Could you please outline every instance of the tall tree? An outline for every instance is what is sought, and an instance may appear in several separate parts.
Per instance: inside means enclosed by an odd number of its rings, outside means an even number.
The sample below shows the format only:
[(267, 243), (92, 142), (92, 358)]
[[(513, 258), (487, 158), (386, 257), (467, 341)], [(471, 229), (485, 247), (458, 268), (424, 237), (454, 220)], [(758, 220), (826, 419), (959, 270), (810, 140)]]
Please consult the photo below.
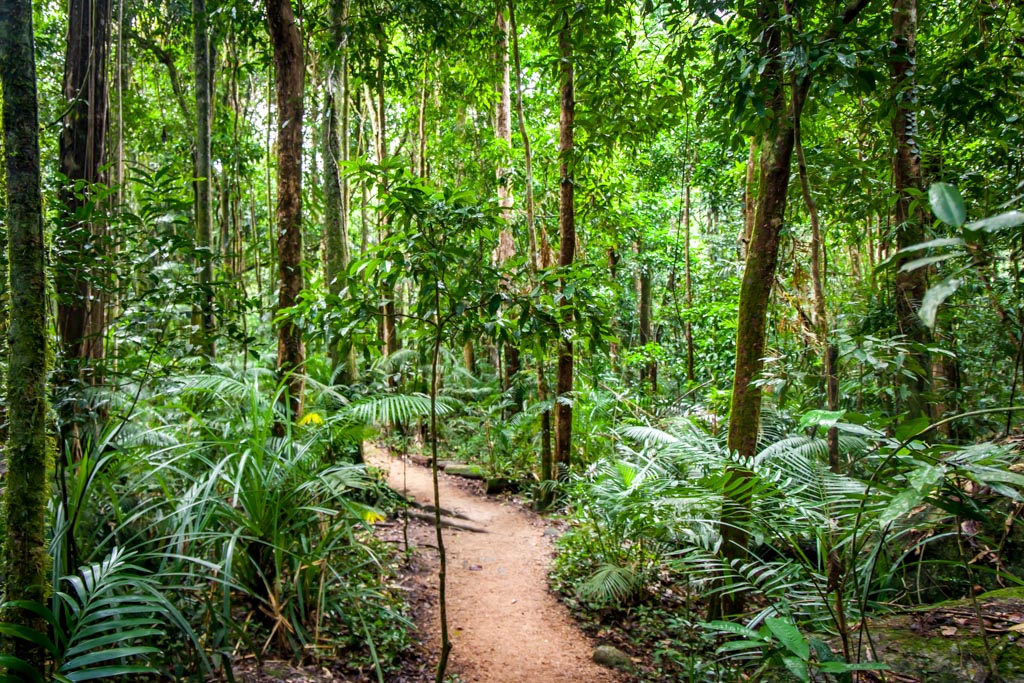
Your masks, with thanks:
[[(913, 207), (913, 199), (922, 188), (921, 159), (917, 121), (916, 70), (917, 0), (892, 0), (892, 42), (890, 61), (894, 103), (891, 124), (895, 146), (893, 161), (893, 185), (897, 196), (894, 208), (894, 220), (896, 228), (896, 248), (901, 249), (924, 241), (924, 219), (921, 211)], [(904, 271), (900, 268), (904, 263), (913, 259), (914, 255), (899, 255), (895, 262), (895, 307), (899, 332), (913, 342), (926, 343), (929, 337), (928, 330), (916, 313), (927, 288), (927, 268)], [(905, 408), (914, 416), (923, 414), (927, 407), (923, 397), (927, 387), (928, 361), (926, 352), (916, 350), (910, 355), (913, 360), (908, 377)]]
[[(67, 179), (59, 195), (64, 208), (63, 226), (60, 236), (60, 250), (69, 257), (56, 272), (56, 287), (58, 296), (57, 325), (65, 358), (76, 365), (103, 357), (104, 304), (101, 274), (96, 270), (105, 236), (101, 234), (103, 227), (91, 219), (96, 208), (89, 191), (92, 184), (102, 181), (108, 123), (107, 59), (109, 44), (111, 6), (109, 0), (70, 0), (64, 79), (64, 96), (66, 103), (60, 140), (60, 172)], [(96, 376), (87, 376), (86, 381), (96, 381)]]
[[(760, 143), (760, 164), (755, 218), (741, 284), (737, 325), (737, 343), (728, 437), (729, 450), (744, 459), (752, 459), (756, 453), (762, 403), (761, 388), (755, 381), (763, 369), (767, 309), (776, 273), (781, 232), (784, 222), (794, 143), (794, 115), (801, 107), (790, 107), (786, 94), (780, 5), (769, 0), (761, 0), (757, 5), (756, 26), (761, 57), (765, 65), (760, 75), (760, 85), (767, 121)], [(743, 466), (735, 466), (728, 471), (728, 486), (720, 527), (723, 557), (729, 562), (746, 557), (748, 537), (744, 524), (749, 514), (751, 472)], [(855, 19), (869, 0), (853, 0), (830, 22), (817, 43), (827, 46), (838, 37), (844, 27)], [(711, 616), (734, 615), (742, 612), (746, 596), (741, 591), (732, 591), (711, 604)], [(811, 76), (809, 72), (794, 79), (792, 97), (802, 104), (811, 85)]]
[[(639, 306), (639, 343), (645, 356), (649, 350), (648, 345), (654, 343), (653, 322), (653, 267), (645, 258), (643, 238), (637, 238), (636, 249), (638, 260), (637, 291)], [(650, 357), (641, 372), (641, 385), (648, 382), (652, 397), (657, 391), (657, 362)]]
[[(330, 20), (332, 50), (328, 60), (328, 72), (325, 102), (323, 140), (324, 152), (324, 228), (326, 239), (326, 269), (325, 274), (329, 293), (339, 298), (345, 289), (350, 258), (348, 231), (349, 187), (348, 177), (339, 173), (339, 163), (348, 162), (349, 147), (348, 36), (348, 2), (331, 3)], [(343, 384), (354, 380), (357, 373), (353, 345), (336, 336), (329, 341), (329, 353), (338, 381)]]
[[(518, 126), (524, 154), (524, 166), (525, 202), (529, 256), (528, 269), (535, 276), (540, 270), (550, 267), (550, 251), (546, 239), (542, 238), (543, 246), (539, 245), (535, 221), (535, 212), (533, 186), (533, 162), (529, 136), (527, 132), (523, 103), (522, 69), (514, 0), (509, 0), (509, 28), (512, 39), (512, 51), (515, 69), (516, 83), (516, 106)], [(549, 407), (549, 388), (546, 371), (547, 363), (547, 355), (542, 352), (536, 360), (537, 366), (537, 398), (542, 408), (540, 438), (540, 476), (542, 481), (554, 480), (554, 469), (551, 448), (551, 411)], [(547, 498), (541, 502), (546, 505), (551, 502)]]
[[(279, 286), (278, 309), (285, 309), (295, 306), (303, 286), (301, 201), (302, 187), (302, 138), (304, 109), (303, 96), (305, 67), (302, 41), (290, 0), (266, 0), (268, 26), (273, 45), (277, 110), (277, 192), (276, 213)], [(278, 324), (277, 371), (287, 385), (290, 418), (297, 419), (301, 413), (304, 386), (303, 367), (305, 360), (305, 346), (301, 331), (293, 321), (285, 319)]]
[(572, 8), (566, 8), (564, 22), (558, 34), (560, 73), (559, 175), (560, 181), (559, 208), (559, 228), (560, 234), (559, 267), (564, 270), (559, 280), (559, 289), (563, 297), (560, 307), (560, 336), (556, 386), (555, 431), (554, 459), (557, 466), (567, 468), (571, 461), (572, 433), (572, 415), (571, 394), (573, 390), (573, 363), (574, 355), (571, 329), (573, 315), (571, 305), (565, 298), (567, 270), (574, 262), (576, 239), (574, 193), (574, 120), (575, 110), (572, 17)]
[[(5, 158), (7, 224), (11, 293), (7, 395), (18, 398), (8, 402), (8, 439), (5, 451), (8, 466), (4, 504), (6, 536), (4, 545), (5, 599), (45, 602), (48, 592), (46, 540), (46, 507), (48, 502), (46, 436), (46, 382), (47, 316), (45, 285), (37, 93), (31, 0), (0, 0), (0, 90), (3, 96), (3, 134)], [(4, 642), (3, 652), (23, 659), (42, 671), (46, 651), (22, 638)], [(0, 619), (45, 634), (45, 624), (38, 614), (18, 608), (10, 608)]]
[(196, 108), (195, 113), (195, 252), (197, 256), (199, 295), (197, 334), (196, 344), (211, 359), (215, 354), (214, 323), (212, 282), (213, 262), (211, 180), (212, 67), (209, 40), (208, 16), (206, 0), (192, 0), (193, 26), (193, 54)]

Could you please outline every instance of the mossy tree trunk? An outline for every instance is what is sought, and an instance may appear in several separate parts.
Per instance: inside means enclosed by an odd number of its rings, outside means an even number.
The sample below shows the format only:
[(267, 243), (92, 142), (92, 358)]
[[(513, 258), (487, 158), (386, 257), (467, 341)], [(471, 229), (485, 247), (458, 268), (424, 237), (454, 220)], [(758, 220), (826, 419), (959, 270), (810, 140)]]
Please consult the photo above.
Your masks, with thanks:
[[(560, 108), (559, 167), (560, 184), (559, 213), (560, 246), (559, 251), (559, 267), (567, 270), (574, 262), (576, 239), (574, 197), (574, 116), (575, 112), (573, 51), (571, 9), (565, 11), (565, 20), (558, 37), (560, 60)], [(573, 364), (574, 356), (571, 329), (573, 315), (571, 303), (563, 298), (559, 309), (560, 333), (556, 389), (554, 461), (557, 467), (568, 468), (571, 463), (572, 429), (572, 415), (571, 394), (573, 390)], [(559, 291), (564, 295), (566, 291), (566, 274), (559, 278)]]
[[(767, 309), (775, 277), (781, 232), (784, 222), (794, 143), (794, 110), (788, 104), (784, 86), (780, 6), (767, 0), (758, 3), (758, 22), (760, 26), (760, 54), (766, 65), (761, 75), (760, 86), (770, 124), (762, 135), (756, 211), (741, 285), (737, 323), (737, 345), (728, 439), (728, 448), (740, 461), (729, 467), (720, 525), (723, 559), (730, 564), (747, 557), (749, 535), (746, 528), (750, 514), (752, 473), (744, 464), (756, 455), (762, 400), (761, 388), (755, 383), (763, 368)], [(869, 0), (852, 0), (823, 33), (819, 42), (826, 45), (835, 40), (846, 25), (853, 21)], [(711, 618), (741, 614), (745, 603), (745, 594), (742, 590), (716, 596), (709, 609)], [(794, 79), (792, 97), (803, 102), (811, 84), (809, 74)]]
[[(46, 437), (46, 370), (47, 332), (36, 74), (33, 39), (31, 0), (0, 0), (0, 89), (3, 95), (3, 133), (5, 156), (9, 268), (11, 281), (8, 377), (8, 392), (19, 400), (9, 402), (6, 491), (4, 512), (7, 534), (4, 545), (5, 599), (45, 602), (48, 594), (48, 580), (45, 523), (48, 492)], [(45, 652), (20, 638), (4, 642), (3, 652), (22, 658), (42, 672)], [(19, 609), (10, 609), (1, 618), (45, 634), (45, 625), (38, 615)]]
[[(302, 153), (304, 66), (303, 44), (289, 0), (266, 0), (269, 31), (273, 45), (277, 107), (277, 191), (276, 214), (279, 279), (278, 309), (294, 307), (304, 285), (301, 267), (302, 249), (301, 197), (302, 191)], [(304, 385), (303, 372), (305, 349), (301, 331), (293, 322), (286, 320), (278, 323), (278, 344), (277, 371), (286, 384), (289, 415), (294, 420), (301, 415)]]
[[(776, 270), (781, 230), (784, 220), (793, 146), (793, 121), (787, 106), (780, 63), (781, 39), (779, 27), (779, 8), (776, 3), (762, 2), (759, 6), (759, 19), (764, 29), (761, 35), (761, 56), (768, 62), (761, 78), (766, 107), (774, 126), (764, 132), (760, 145), (760, 168), (755, 213), (741, 286), (737, 319), (737, 344), (728, 438), (728, 448), (740, 458), (740, 462), (728, 470), (728, 484), (721, 518), (722, 556), (728, 562), (745, 558), (747, 551), (751, 472), (741, 464), (755, 455), (759, 429), (762, 398), (760, 387), (754, 382), (762, 371), (765, 340), (766, 315)], [(713, 607), (713, 616), (728, 616), (742, 613), (745, 597), (741, 591), (723, 595), (719, 605)]]

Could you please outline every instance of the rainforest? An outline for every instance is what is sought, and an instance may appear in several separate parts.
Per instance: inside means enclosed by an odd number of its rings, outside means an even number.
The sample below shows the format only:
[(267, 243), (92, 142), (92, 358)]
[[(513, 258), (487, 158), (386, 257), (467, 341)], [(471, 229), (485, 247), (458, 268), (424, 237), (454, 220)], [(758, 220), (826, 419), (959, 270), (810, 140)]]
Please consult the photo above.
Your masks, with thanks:
[(1024, 275), (1024, 9), (998, 0), (0, 0), (0, 395), (0, 681), (447, 682), (1024, 682)]

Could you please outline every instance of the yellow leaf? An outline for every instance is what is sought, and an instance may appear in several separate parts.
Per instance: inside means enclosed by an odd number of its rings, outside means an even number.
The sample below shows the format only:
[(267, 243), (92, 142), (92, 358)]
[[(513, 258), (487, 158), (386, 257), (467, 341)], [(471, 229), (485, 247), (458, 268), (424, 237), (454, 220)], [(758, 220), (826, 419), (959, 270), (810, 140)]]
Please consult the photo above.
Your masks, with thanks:
[(309, 412), (302, 417), (299, 421), (299, 425), (319, 424), (323, 424), (323, 420), (321, 416), (316, 412)]

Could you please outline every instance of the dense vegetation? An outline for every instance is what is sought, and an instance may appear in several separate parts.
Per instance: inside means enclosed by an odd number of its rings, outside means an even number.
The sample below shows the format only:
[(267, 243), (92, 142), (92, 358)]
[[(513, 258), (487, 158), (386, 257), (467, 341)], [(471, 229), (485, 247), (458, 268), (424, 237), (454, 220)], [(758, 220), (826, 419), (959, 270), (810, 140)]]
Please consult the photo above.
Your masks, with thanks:
[[(374, 539), (369, 526), (401, 503), (361, 463), (361, 442), (373, 436), (475, 462), (491, 477), (517, 480), (536, 507), (564, 512), (569, 521), (552, 578), (569, 602), (593, 617), (629, 625), (666, 680), (722, 680), (779, 665), (801, 681), (871, 666), (860, 630), (867, 616), (1022, 583), (1022, 466), (1017, 441), (1024, 343), (1021, 263), (1024, 183), (1024, 14), (1013, 4), (977, 0), (808, 2), (677, 0), (615, 3), (343, 0), (309, 2), (0, 0), (5, 143), (0, 198), (3, 257), (5, 531), (4, 659), (11, 680), (226, 676), (240, 655), (335, 659), (383, 681), (411, 637), (400, 597), (387, 587), (398, 558)], [(47, 591), (18, 559), (44, 547), (50, 559)], [(40, 153), (33, 177), (27, 144), (35, 130)]]

